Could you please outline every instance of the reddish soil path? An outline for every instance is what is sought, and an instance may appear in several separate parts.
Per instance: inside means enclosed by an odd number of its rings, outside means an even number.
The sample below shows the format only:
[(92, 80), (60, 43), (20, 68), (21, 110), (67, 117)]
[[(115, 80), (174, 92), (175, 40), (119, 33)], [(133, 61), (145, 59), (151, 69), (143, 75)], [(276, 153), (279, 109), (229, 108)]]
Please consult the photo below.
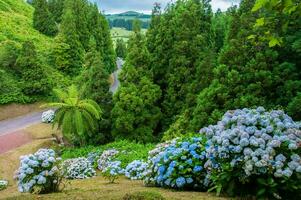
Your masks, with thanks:
[(31, 135), (22, 130), (15, 132), (3, 135), (0, 135), (0, 154), (4, 153), (10, 150), (14, 149), (30, 142), (30, 141), (32, 141)]

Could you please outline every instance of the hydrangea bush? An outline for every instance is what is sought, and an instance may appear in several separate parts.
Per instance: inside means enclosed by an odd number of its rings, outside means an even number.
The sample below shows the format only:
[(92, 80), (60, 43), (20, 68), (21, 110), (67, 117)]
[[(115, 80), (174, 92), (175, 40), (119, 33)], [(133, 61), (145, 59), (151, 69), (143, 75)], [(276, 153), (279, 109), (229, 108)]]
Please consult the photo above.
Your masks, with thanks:
[(56, 157), (55, 151), (51, 149), (39, 149), (36, 153), (28, 155), (22, 156), (20, 158), (20, 168), (16, 171), (15, 178), (18, 183), (18, 189), (20, 192), (41, 193), (46, 193), (59, 191), (62, 180), (63, 177), (59, 171), (58, 166), (61, 159)]
[(102, 171), (104, 169), (108, 166), (108, 165), (119, 152), (118, 150), (114, 149), (111, 149), (107, 150), (103, 151), (103, 152), (99, 158), (97, 162), (98, 164), (98, 169)]
[(202, 137), (194, 137), (186, 139), (180, 140), (175, 140), (167, 144), (161, 145), (161, 152), (157, 151), (158, 147), (154, 150), (150, 152), (149, 163), (149, 167), (145, 180), (146, 185), (155, 185), (163, 187), (173, 188), (180, 189), (198, 189), (203, 190), (208, 186), (209, 182), (209, 176), (206, 171), (203, 167), (206, 161), (206, 155), (205, 148), (202, 144)]
[(84, 158), (77, 158), (73, 159), (70, 159), (66, 160), (62, 163), (62, 167), (65, 173), (65, 178), (70, 179), (84, 179), (92, 177), (96, 175), (96, 173), (88, 159)]
[(97, 161), (100, 156), (100, 152), (90, 152), (87, 156), (88, 161), (90, 162), (93, 167), (97, 162)]
[(106, 164), (106, 165), (107, 166), (102, 169), (102, 175), (109, 180), (110, 183), (114, 183), (117, 178), (121, 175), (124, 174), (124, 171), (121, 166), (121, 162), (119, 161), (111, 161)]
[(4, 180), (0, 180), (0, 191), (6, 189), (8, 184), (8, 181)]
[(231, 195), (246, 195), (255, 194), (259, 197), (296, 199), (297, 192), (300, 196), (301, 182), (301, 169), (300, 148), (301, 136), (300, 125), (296, 123), (287, 115), (283, 111), (275, 110), (267, 113), (264, 108), (260, 107), (256, 109), (247, 109), (228, 111), (217, 124), (201, 129), (200, 133), (205, 134), (207, 138), (206, 151), (209, 158), (206, 167), (212, 171), (212, 179), (215, 186), (214, 188), (219, 193), (223, 191)]
[(130, 179), (133, 180), (141, 180), (145, 177), (148, 165), (147, 163), (140, 160), (134, 160), (133, 162), (129, 163), (125, 169), (125, 176)]
[(44, 112), (43, 111), (41, 119), (43, 123), (52, 123), (54, 121), (55, 115), (55, 111), (53, 110), (49, 110)]

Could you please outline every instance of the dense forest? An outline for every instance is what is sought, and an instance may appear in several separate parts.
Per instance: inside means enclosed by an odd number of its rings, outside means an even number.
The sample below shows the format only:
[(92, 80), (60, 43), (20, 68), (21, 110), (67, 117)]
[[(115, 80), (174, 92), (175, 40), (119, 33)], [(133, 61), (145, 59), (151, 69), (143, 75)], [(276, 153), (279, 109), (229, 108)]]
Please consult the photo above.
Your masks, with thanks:
[[(15, 32), (1, 31), (1, 52), (0, 56), (1, 68), (1, 104), (13, 102), (30, 102), (52, 96), (52, 88), (63, 88), (72, 84), (77, 84), (81, 97), (95, 100), (105, 113), (96, 134), (100, 138), (91, 143), (97, 143), (115, 139), (125, 138), (143, 142), (157, 141), (162, 138), (169, 139), (191, 132), (197, 132), (201, 127), (214, 123), (220, 119), (225, 111), (240, 108), (262, 106), (268, 109), (282, 108), (296, 120), (301, 120), (299, 105), (301, 101), (300, 56), (301, 49), (300, 24), (300, 5), (293, 1), (277, 3), (260, 0), (243, 0), (239, 7), (233, 6), (225, 12), (218, 11), (214, 13), (208, 0), (198, 1), (194, 0), (178, 1), (171, 3), (162, 11), (160, 4), (156, 4), (153, 10), (149, 29), (145, 35), (141, 31), (141, 22), (133, 20), (133, 34), (126, 45), (121, 41), (117, 42), (117, 53), (125, 58), (125, 64), (119, 75), (121, 85), (114, 96), (109, 91), (109, 75), (116, 69), (115, 64), (116, 56), (110, 36), (109, 23), (96, 6), (85, 0), (33, 0), (29, 6), (15, 0), (1, 2), (2, 15), (7, 12), (23, 14), (29, 21), (32, 16), (33, 23), (30, 30), (41, 39), (34, 39), (29, 36), (15, 39)], [(15, 1), (23, 8), (9, 7)], [(16, 22), (10, 22), (12, 30)]]

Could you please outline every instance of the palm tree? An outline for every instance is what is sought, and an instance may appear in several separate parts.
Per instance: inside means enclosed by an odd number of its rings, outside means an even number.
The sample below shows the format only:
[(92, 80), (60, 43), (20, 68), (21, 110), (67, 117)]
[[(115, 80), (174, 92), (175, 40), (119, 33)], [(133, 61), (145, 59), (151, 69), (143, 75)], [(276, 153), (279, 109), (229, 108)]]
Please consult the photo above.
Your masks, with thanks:
[(80, 99), (78, 90), (75, 85), (71, 85), (66, 91), (59, 89), (54, 89), (54, 92), (58, 98), (59, 102), (50, 103), (46, 106), (57, 108), (53, 126), (57, 124), (59, 129), (62, 131), (64, 137), (70, 140), (79, 141), (82, 146), (85, 142), (85, 137), (87, 134), (90, 136), (97, 131), (98, 125), (98, 121), (101, 117), (102, 111), (98, 104), (94, 101), (89, 99)]

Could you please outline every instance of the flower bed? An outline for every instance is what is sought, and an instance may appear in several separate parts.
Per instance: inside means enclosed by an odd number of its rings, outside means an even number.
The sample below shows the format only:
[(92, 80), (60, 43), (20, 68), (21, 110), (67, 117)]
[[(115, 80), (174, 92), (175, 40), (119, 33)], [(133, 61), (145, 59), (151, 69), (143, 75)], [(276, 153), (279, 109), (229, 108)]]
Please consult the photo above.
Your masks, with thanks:
[(230, 195), (257, 195), (257, 197), (266, 197), (273, 198), (282, 196), (288, 199), (288, 195), (295, 195), (301, 188), (301, 168), (300, 149), (301, 135), (300, 126), (282, 111), (274, 110), (270, 112), (266, 112), (264, 108), (260, 107), (256, 109), (245, 109), (232, 111), (228, 111), (217, 125), (207, 127), (200, 130), (200, 133), (205, 134), (208, 140), (206, 146), (207, 156), (210, 158), (207, 167), (211, 169), (213, 182), (218, 193), (222, 191), (226, 192)]
[(120, 175), (124, 174), (124, 170), (121, 167), (121, 162), (119, 161), (111, 161), (106, 164), (106, 165), (107, 166), (102, 169), (102, 175), (109, 180), (110, 183), (114, 183), (114, 182)]
[(15, 177), (18, 183), (18, 188), (20, 192), (26, 192), (45, 193), (58, 191), (60, 184), (62, 180), (62, 177), (57, 166), (61, 159), (56, 157), (55, 152), (51, 149), (39, 149), (36, 153), (20, 157), (20, 168), (16, 172)]
[(88, 159), (84, 158), (78, 158), (74, 159), (70, 159), (66, 160), (62, 163), (62, 167), (64, 171), (65, 178), (70, 179), (84, 179), (92, 177), (96, 175), (96, 173)]

